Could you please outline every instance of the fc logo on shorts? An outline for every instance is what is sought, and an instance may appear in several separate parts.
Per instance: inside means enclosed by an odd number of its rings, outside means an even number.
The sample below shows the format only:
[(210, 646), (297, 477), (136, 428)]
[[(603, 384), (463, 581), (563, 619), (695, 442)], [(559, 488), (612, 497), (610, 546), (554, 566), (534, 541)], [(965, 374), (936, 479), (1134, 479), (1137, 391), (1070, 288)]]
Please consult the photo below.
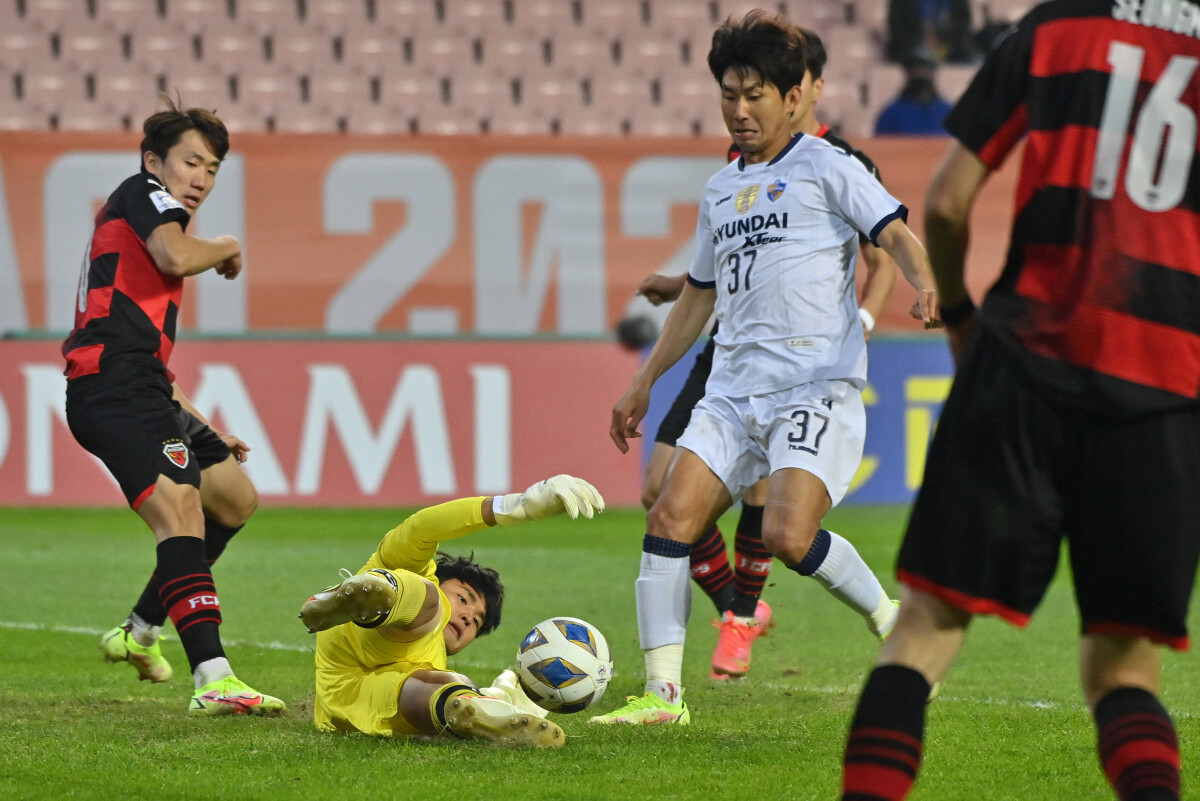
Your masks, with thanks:
[(182, 441), (177, 439), (164, 441), (163, 454), (177, 466), (182, 469), (187, 467), (189, 463), (189, 452), (186, 445)]

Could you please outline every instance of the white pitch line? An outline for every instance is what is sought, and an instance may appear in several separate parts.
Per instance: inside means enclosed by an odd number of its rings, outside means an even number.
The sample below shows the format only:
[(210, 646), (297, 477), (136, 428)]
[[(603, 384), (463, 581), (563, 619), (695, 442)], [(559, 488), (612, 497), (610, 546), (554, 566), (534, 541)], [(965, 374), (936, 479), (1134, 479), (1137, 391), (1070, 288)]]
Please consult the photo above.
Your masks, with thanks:
[[(1057, 709), (1064, 705), (1048, 700), (1019, 700), (957, 696), (943, 692), (936, 702), (965, 703), (984, 705), (1021, 707), (1039, 709)], [(0, 629), (9, 629), (74, 634), (98, 637), (108, 629), (75, 626), (51, 625), (21, 621), (0, 621)], [(844, 687), (826, 686), (806, 687), (776, 682), (756, 682), (755, 686), (774, 691), (797, 692), (832, 695), (851, 695), (856, 697), (862, 687), (858, 685)], [(313, 653), (314, 647), (310, 644), (299, 645), (276, 640), (268, 642), (225, 640), (223, 644), (233, 647), (245, 647), (288, 652)], [(490, 669), (495, 667), (456, 658), (456, 668)], [(1177, 719), (1190, 719), (1198, 715), (1189, 711), (1171, 710), (1172, 716)], [(163, 637), (168, 641), (173, 638)]]

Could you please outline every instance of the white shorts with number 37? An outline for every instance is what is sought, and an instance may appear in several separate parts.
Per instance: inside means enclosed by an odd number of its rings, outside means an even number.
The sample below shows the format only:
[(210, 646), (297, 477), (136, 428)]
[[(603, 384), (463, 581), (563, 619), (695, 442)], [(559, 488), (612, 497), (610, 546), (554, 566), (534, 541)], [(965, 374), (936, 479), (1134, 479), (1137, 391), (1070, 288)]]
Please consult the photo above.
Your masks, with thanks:
[(760, 479), (781, 468), (797, 467), (814, 475), (824, 483), (834, 506), (842, 500), (861, 461), (865, 437), (865, 412), (860, 391), (846, 381), (822, 380), (763, 395), (737, 398), (708, 394), (695, 406), (687, 428), (676, 444), (697, 454), (722, 482), (735, 500)]

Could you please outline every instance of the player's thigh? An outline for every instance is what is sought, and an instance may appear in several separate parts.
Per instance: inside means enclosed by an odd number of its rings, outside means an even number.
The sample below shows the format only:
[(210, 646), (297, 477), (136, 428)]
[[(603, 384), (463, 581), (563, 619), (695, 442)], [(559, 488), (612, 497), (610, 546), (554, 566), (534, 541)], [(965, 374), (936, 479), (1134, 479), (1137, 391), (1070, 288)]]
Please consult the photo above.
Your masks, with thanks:
[(1144, 636), (1177, 649), (1187, 645), (1186, 619), (1200, 554), (1200, 415), (1189, 409), (1124, 419), (1079, 413), (1074, 433), (1072, 473), (1064, 518), (1077, 600), (1084, 634)]
[(201, 506), (199, 490), (192, 485), (175, 483), (165, 476), (159, 475), (154, 491), (140, 503), (136, 512), (151, 529), (160, 543), (171, 537), (186, 536), (204, 538), (204, 518)]
[[(699, 458), (724, 486), (730, 499), (740, 498), (745, 490), (767, 475), (768, 465), (766, 454), (748, 426), (752, 413), (750, 400), (745, 398), (731, 398), (718, 395), (708, 395), (697, 404), (687, 428), (677, 444), (677, 450), (686, 449)], [(674, 470), (673, 463), (667, 474)]]
[(763, 432), (771, 473), (786, 468), (796, 468), (814, 476), (822, 482), (832, 505), (837, 505), (845, 495), (861, 461), (865, 439), (865, 412), (860, 392), (846, 381), (816, 381), (755, 399), (753, 403), (756, 424)]
[(762, 524), (763, 543), (773, 554), (790, 566), (801, 561), (809, 551), (823, 517), (829, 510), (831, 505), (824, 481), (808, 471), (796, 468), (783, 468), (772, 473), (770, 477)]
[(933, 594), (969, 612), (996, 614), (1016, 624), (1026, 623), (1055, 575), (1061, 548), (1063, 517), (1060, 479), (1071, 471), (1071, 453), (1064, 438), (1074, 412), (1046, 401), (997, 342), (976, 335), (968, 344), (927, 455), (925, 472), (898, 559), (900, 581)]
[(743, 504), (753, 506), (764, 506), (767, 498), (769, 483), (768, 479), (762, 479), (746, 490), (742, 497)]
[(449, 684), (460, 684), (474, 686), (468, 677), (454, 672), (425, 669), (421, 669), (410, 673), (400, 686), (398, 706), (399, 715), (417, 733), (433, 734), (439, 731), (434, 721), (431, 701), (438, 690)]
[(647, 515), (647, 531), (651, 535), (688, 543), (694, 542), (733, 502), (723, 482), (700, 457), (685, 447), (677, 448), (666, 475), (661, 493)]
[(258, 506), (258, 492), (234, 456), (228, 452), (225, 459), (202, 470), (200, 491), (203, 508), (206, 516), (227, 527), (234, 528), (243, 526)]
[(651, 450), (644, 473), (641, 496), (643, 507), (648, 510), (658, 498), (669, 465), (674, 456), (676, 450), (675, 446), (656, 441)]
[(102, 461), (117, 481), (130, 506), (137, 510), (149, 495), (156, 491), (158, 477), (162, 475), (174, 483), (199, 487), (201, 472), (180, 422), (177, 405), (170, 399), (170, 385), (153, 377), (137, 378), (116, 382), (101, 376), (90, 376), (69, 382), (66, 407), (68, 424), (77, 441), (87, 450)]

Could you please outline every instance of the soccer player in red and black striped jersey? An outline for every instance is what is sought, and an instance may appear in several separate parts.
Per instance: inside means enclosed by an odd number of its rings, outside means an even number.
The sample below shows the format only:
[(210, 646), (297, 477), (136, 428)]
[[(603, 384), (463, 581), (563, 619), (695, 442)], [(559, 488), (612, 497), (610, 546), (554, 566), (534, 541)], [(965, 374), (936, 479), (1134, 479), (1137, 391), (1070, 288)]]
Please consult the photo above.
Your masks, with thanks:
[[(926, 232), (957, 368), (897, 565), (903, 589), (900, 617), (863, 690), (845, 752), (843, 799), (890, 801), (906, 797), (920, 766), (926, 695), (949, 669), (974, 614), (991, 614), (1025, 626), (1055, 574), (1061, 543), (1067, 543), (1081, 623), (1080, 672), (1085, 698), (1097, 725), (1100, 767), (1122, 801), (1180, 799), (1179, 747), (1172, 719), (1158, 698), (1161, 646), (1187, 648), (1186, 615), (1200, 557), (1200, 275), (1200, 174), (1197, 162), (1197, 114), (1200, 110), (1200, 50), (1191, 5), (1098, 0), (1053, 0), (1035, 7), (999, 45), (945, 123), (956, 140), (929, 189)], [(1025, 137), (1011, 242), (1004, 271), (977, 312), (962, 281), (970, 211), (981, 186)]]
[[(214, 113), (200, 109), (179, 110), (168, 100), (168, 109), (152, 115), (144, 122), (140, 172), (120, 184), (99, 212), (80, 280), (74, 329), (62, 347), (67, 364), (67, 421), (78, 442), (107, 465), (130, 505), (152, 530), (157, 542), (156, 571), (134, 613), (172, 618), (192, 668), (196, 689), (188, 708), (193, 715), (282, 712), (284, 702), (249, 688), (234, 676), (219, 639), (220, 605), (209, 565), (235, 529), (206, 523), (204, 511), (215, 503), (202, 492), (202, 470), (212, 476), (225, 502), (239, 485), (220, 474), (235, 470), (247, 447), (235, 437), (218, 435), (204, 424), (174, 385), (168, 363), (174, 344), (184, 279), (211, 269), (231, 280), (242, 271), (241, 246), (235, 237), (199, 238), (186, 232), (191, 216), (208, 197), (229, 146), (227, 129)], [(146, 680), (163, 681), (171, 676), (158, 648), (157, 631), (150, 630), (152, 642), (140, 642), (123, 626), (106, 635), (101, 644), (106, 657), (130, 660)]]

